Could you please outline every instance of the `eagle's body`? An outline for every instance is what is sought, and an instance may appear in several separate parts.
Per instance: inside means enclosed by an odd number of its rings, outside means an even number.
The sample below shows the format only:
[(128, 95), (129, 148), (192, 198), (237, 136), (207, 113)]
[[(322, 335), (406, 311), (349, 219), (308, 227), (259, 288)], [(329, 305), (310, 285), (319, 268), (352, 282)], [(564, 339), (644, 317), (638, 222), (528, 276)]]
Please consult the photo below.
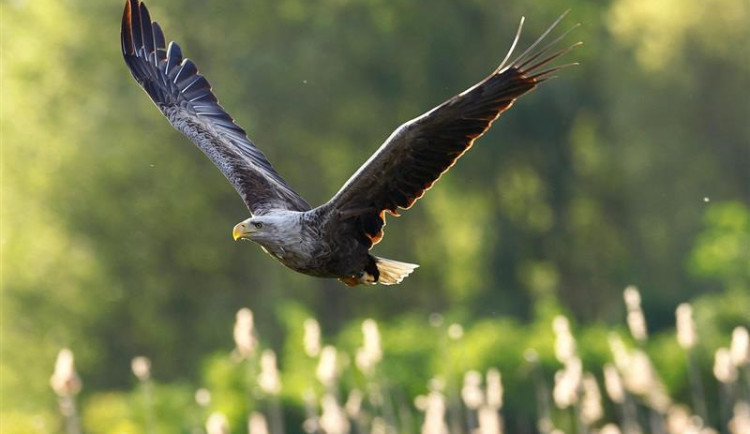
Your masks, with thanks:
[(288, 211), (275, 211), (260, 217), (253, 218), (253, 223), (259, 223), (264, 226), (254, 234), (253, 240), (260, 245), (265, 252), (286, 266), (298, 272), (318, 277), (335, 277), (351, 275), (363, 269), (368, 255), (367, 248), (362, 248), (356, 243), (349, 242), (348, 238), (338, 231), (330, 232), (321, 222), (325, 221), (317, 210), (304, 212)]
[[(320, 207), (306, 212), (288, 211), (272, 211), (262, 216), (254, 217), (238, 224), (234, 231), (237, 238), (242, 234), (252, 233), (252, 240), (260, 245), (265, 252), (286, 266), (298, 272), (316, 277), (331, 278), (338, 278), (350, 285), (379, 282), (394, 283), (405, 272), (413, 270), (417, 265), (375, 257), (369, 254), (369, 248), (356, 237), (358, 231), (353, 218), (347, 218), (329, 207)], [(254, 226), (260, 224), (260, 229)]]
[(542, 71), (543, 66), (568, 51), (571, 46), (545, 55), (564, 35), (559, 37), (540, 49), (534, 50), (562, 18), (558, 20), (520, 56), (505, 66), (520, 35), (520, 27), (510, 51), (496, 71), (479, 83), (428, 112), (400, 126), (328, 202), (314, 209), (293, 190), (275, 170), (261, 152), (220, 105), (209, 84), (192, 61), (183, 58), (180, 47), (172, 41), (167, 47), (160, 25), (152, 21), (145, 5), (138, 0), (128, 0), (122, 20), (122, 49), (125, 60), (135, 78), (174, 127), (194, 142), (222, 172), (247, 204), (251, 217), (235, 226), (233, 233), (234, 239), (249, 239), (261, 245), (264, 251), (291, 269), (311, 276), (338, 278), (349, 285), (380, 283), (397, 284), (415, 269), (417, 265), (375, 257), (368, 252), (382, 238), (386, 212), (399, 216), (399, 209), (407, 209), (429, 189), (517, 98), (533, 89), (559, 67)]

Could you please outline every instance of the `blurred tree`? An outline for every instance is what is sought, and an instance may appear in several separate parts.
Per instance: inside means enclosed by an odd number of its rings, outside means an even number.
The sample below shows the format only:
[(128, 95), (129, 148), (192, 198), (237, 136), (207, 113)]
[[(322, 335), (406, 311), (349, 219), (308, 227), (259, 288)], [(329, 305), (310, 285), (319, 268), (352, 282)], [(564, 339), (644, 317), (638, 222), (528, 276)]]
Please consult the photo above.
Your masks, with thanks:
[(739, 202), (728, 202), (717, 204), (712, 204), (707, 211), (705, 219), (706, 229), (697, 237), (695, 246), (690, 257), (690, 268), (696, 274), (717, 279), (727, 291), (746, 291), (750, 289), (750, 205)]

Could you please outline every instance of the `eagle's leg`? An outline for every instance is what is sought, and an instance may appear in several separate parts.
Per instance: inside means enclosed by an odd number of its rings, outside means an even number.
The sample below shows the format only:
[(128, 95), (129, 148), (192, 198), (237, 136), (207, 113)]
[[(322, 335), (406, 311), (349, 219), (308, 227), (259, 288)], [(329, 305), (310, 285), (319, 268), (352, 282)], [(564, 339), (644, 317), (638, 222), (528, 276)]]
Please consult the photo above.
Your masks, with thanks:
[(378, 283), (386, 285), (398, 284), (419, 266), (417, 265), (369, 255), (369, 260), (363, 271), (358, 274), (339, 278), (339, 280), (352, 287), (362, 284), (367, 285)]
[(338, 279), (347, 285), (347, 286), (352, 287), (357, 286), (361, 284), (367, 285), (371, 285), (377, 283), (377, 279), (375, 275), (371, 274), (366, 271), (362, 271), (358, 276), (349, 276), (340, 278)]
[(359, 282), (357, 278), (353, 276), (348, 276), (346, 277), (341, 277), (337, 280), (339, 280), (347, 285), (347, 286), (352, 287), (359, 285)]
[(338, 279), (351, 287), (362, 284), (367, 285), (373, 285), (379, 281), (380, 273), (377, 264), (376, 258), (368, 254), (368, 261), (363, 270), (356, 274)]

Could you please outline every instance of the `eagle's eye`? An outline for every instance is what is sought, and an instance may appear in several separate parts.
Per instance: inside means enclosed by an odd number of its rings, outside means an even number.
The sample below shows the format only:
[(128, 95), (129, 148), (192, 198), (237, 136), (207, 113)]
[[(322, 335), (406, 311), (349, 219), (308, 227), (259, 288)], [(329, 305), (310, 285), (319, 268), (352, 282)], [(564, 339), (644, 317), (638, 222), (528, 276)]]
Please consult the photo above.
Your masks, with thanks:
[(259, 222), (255, 222), (253, 223), (255, 227), (255, 228), (259, 229), (262, 228), (263, 224)]

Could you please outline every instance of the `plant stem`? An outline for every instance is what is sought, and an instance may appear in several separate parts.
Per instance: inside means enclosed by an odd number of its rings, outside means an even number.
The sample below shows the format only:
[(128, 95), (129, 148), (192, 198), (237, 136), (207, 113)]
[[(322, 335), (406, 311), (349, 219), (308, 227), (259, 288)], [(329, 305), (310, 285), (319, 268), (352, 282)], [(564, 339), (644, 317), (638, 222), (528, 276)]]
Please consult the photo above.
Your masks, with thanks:
[(141, 383), (143, 392), (144, 400), (144, 404), (146, 415), (146, 433), (153, 434), (155, 431), (154, 417), (153, 402), (153, 386), (151, 380), (142, 380)]
[(536, 394), (538, 417), (538, 424), (537, 429), (544, 434), (548, 432), (551, 427), (543, 425), (548, 423), (551, 424), (550, 401), (549, 391), (544, 380), (541, 366), (537, 360), (532, 362), (532, 370), (536, 386)]
[(626, 434), (640, 434), (642, 431), (638, 422), (638, 413), (637, 408), (631, 398), (629, 393), (625, 393), (624, 400), (621, 406), (623, 433)]
[(66, 434), (81, 434), (75, 400), (73, 396), (65, 396), (59, 398), (59, 406), (61, 414), (65, 417), (65, 421)]
[(278, 395), (271, 398), (270, 413), (270, 418), (272, 422), (270, 430), (272, 434), (282, 434), (285, 432), (284, 428), (283, 415)]
[(705, 424), (708, 422), (708, 417), (703, 387), (700, 375), (700, 368), (694, 352), (692, 349), (687, 349), (687, 355), (688, 371), (693, 404), (694, 409), (697, 415), (701, 417)]

